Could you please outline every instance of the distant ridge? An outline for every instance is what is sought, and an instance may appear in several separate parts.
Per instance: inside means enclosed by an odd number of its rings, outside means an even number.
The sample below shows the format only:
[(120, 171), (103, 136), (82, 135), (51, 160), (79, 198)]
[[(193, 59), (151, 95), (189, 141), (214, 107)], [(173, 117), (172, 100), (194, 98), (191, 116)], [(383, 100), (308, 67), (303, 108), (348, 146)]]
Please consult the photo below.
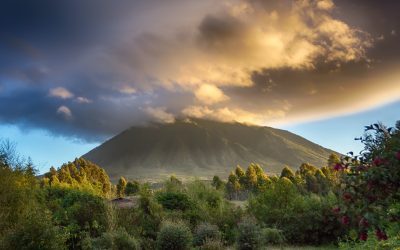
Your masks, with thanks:
[(113, 179), (123, 176), (140, 179), (156, 179), (173, 174), (184, 176), (211, 177), (216, 174), (226, 178), (229, 172), (238, 164), (245, 167), (252, 162), (260, 164), (268, 173), (278, 173), (286, 165), (297, 169), (302, 163), (306, 162), (319, 167), (326, 165), (328, 156), (335, 151), (324, 148), (297, 135), (287, 131), (273, 128), (235, 123), (220, 122), (200, 119), (183, 119), (170, 123), (162, 124), (154, 123), (150, 125), (133, 127), (119, 134), (87, 153), (83, 157), (103, 167)]

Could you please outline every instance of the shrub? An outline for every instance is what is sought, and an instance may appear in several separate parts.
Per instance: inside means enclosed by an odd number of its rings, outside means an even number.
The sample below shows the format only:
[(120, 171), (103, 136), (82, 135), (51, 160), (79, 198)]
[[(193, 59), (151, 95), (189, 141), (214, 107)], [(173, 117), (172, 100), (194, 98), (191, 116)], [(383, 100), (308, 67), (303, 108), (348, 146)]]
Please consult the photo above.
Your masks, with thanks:
[(118, 229), (117, 231), (104, 233), (101, 237), (94, 239), (92, 245), (94, 250), (95, 249), (119, 250), (135, 250), (139, 249), (139, 245), (136, 239), (128, 234), (124, 229)]
[(141, 188), (140, 192), (139, 203), (139, 209), (137, 210), (133, 219), (134, 221), (132, 224), (138, 225), (135, 227), (142, 239), (142, 245), (153, 246), (155, 241), (157, 237), (157, 233), (160, 227), (163, 215), (162, 210), (162, 206), (154, 200), (150, 190), (146, 185)]
[(204, 224), (201, 224), (196, 228), (195, 233), (193, 239), (193, 244), (196, 246), (200, 246), (204, 244), (206, 240), (220, 240), (221, 236), (221, 234), (219, 231), (217, 226), (216, 225), (212, 225), (207, 223), (202, 223)]
[(48, 250), (67, 249), (65, 242), (66, 240), (66, 236), (65, 232), (58, 227), (53, 225), (50, 216), (46, 213), (39, 211), (33, 211), (27, 218), (19, 222), (14, 229), (10, 230), (7, 234), (2, 237), (3, 241), (0, 245), (0, 249), (39, 249)]
[(275, 227), (281, 230), (289, 243), (314, 244), (329, 243), (336, 240), (344, 233), (341, 226), (331, 208), (338, 202), (336, 196), (332, 194), (325, 196), (320, 196), (313, 194), (302, 195), (294, 186), (281, 179), (264, 192), (256, 196), (249, 201), (249, 212), (257, 218), (257, 219), (268, 227)]
[(379, 240), (375, 235), (375, 230), (366, 231), (364, 240), (358, 240), (350, 239), (343, 241), (339, 243), (339, 248), (343, 250), (377, 250), (375, 249), (384, 250), (396, 250), (400, 249), (400, 232), (397, 227), (399, 226), (398, 223), (392, 225), (392, 227), (389, 226), (387, 230), (388, 236), (388, 240)]
[(161, 192), (157, 194), (156, 198), (159, 204), (160, 203), (163, 207), (163, 208), (171, 210), (181, 210), (183, 211), (190, 208), (192, 204), (191, 203), (188, 196), (186, 194), (177, 192)]
[(199, 248), (202, 250), (219, 250), (226, 249), (223, 244), (221, 240), (219, 239), (210, 239), (206, 238), (202, 246)]
[(162, 226), (159, 233), (157, 237), (157, 248), (161, 250), (185, 250), (190, 248), (192, 241), (192, 235), (189, 228), (181, 222), (165, 222)]
[(103, 198), (84, 191), (63, 187), (47, 187), (44, 189), (45, 193), (45, 201), (47, 206), (53, 215), (53, 218), (59, 225), (64, 227), (68, 232), (68, 237), (67, 244), (72, 248), (80, 243), (83, 233), (88, 232), (90, 237), (98, 237), (108, 230), (110, 227), (110, 219), (107, 215), (109, 209), (108, 205)]
[(247, 220), (239, 224), (238, 228), (237, 243), (238, 249), (243, 250), (250, 250), (259, 249), (261, 245), (261, 234), (260, 229), (258, 225), (256, 225), (255, 221), (249, 220)]
[(131, 182), (132, 181), (129, 181), (126, 186), (125, 190), (125, 194), (128, 196), (133, 195), (139, 192), (140, 186), (139, 182), (135, 181)]
[(381, 124), (374, 124), (366, 127), (365, 135), (359, 139), (364, 143), (364, 149), (360, 156), (348, 156), (343, 158), (341, 163), (336, 164), (334, 168), (341, 176), (341, 185), (342, 189), (340, 194), (342, 199), (340, 213), (343, 223), (349, 229), (356, 229), (365, 239), (365, 233), (369, 230), (375, 230), (378, 240), (387, 240), (386, 228), (388, 223), (392, 221), (399, 223), (400, 217), (393, 217), (388, 213), (392, 205), (400, 202), (400, 122), (397, 122), (396, 128), (387, 128)]
[(237, 227), (238, 223), (242, 220), (244, 213), (243, 209), (232, 204), (228, 202), (224, 202), (222, 207), (214, 212), (210, 218), (210, 222), (217, 225), (222, 235), (223, 241), (227, 244), (232, 244), (235, 242), (237, 233)]
[(262, 228), (261, 234), (263, 245), (273, 245), (280, 244), (284, 243), (285, 239), (285, 238), (281, 230), (274, 228), (264, 228), (263, 230)]

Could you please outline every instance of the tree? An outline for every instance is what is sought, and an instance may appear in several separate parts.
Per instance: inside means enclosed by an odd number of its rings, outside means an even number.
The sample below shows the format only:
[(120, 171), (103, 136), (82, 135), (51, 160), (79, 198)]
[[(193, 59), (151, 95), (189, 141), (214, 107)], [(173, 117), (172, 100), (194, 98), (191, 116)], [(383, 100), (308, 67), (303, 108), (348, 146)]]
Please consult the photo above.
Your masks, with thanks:
[(282, 169), (280, 177), (281, 178), (285, 177), (289, 179), (293, 182), (295, 178), (295, 175), (293, 171), (287, 166), (286, 166)]
[(238, 198), (238, 194), (241, 188), (241, 186), (239, 182), (239, 178), (237, 176), (234, 172), (231, 172), (228, 178), (227, 187), (227, 189), (230, 199), (236, 198), (236, 199)]
[(128, 196), (135, 194), (139, 191), (140, 186), (139, 182), (135, 181), (129, 181), (126, 185), (125, 194)]
[(73, 162), (69, 162), (64, 164), (57, 170), (53, 167), (51, 167), (49, 172), (45, 174), (45, 177), (49, 179), (49, 186), (61, 186), (65, 187), (74, 188), (87, 191), (106, 197), (110, 196), (111, 192), (111, 183), (107, 174), (104, 169), (93, 163), (82, 158), (76, 158)]
[(251, 163), (250, 165), (253, 166), (253, 167), (255, 171), (257, 176), (261, 176), (264, 175), (264, 171), (262, 167), (258, 164)]
[(330, 154), (330, 155), (328, 159), (328, 167), (332, 168), (337, 164), (341, 162), (341, 161), (338, 155), (334, 153)]
[[(349, 228), (353, 228), (358, 229), (361, 241), (366, 239), (368, 230), (374, 229), (378, 240), (386, 240), (388, 237), (385, 230), (391, 223), (399, 223), (400, 219), (399, 215), (400, 193), (400, 130), (397, 128), (387, 128), (379, 123), (367, 126), (366, 127), (364, 136), (358, 139), (364, 143), (364, 150), (360, 156), (344, 157), (337, 170), (341, 175), (342, 189), (340, 195), (342, 198), (341, 208), (337, 210), (340, 212), (342, 223)], [(399, 121), (396, 125), (400, 125)]]
[(254, 189), (257, 185), (257, 174), (255, 166), (251, 164), (247, 169), (246, 172), (246, 181), (245, 186), (250, 190), (254, 190)]
[(235, 170), (235, 174), (237, 177), (240, 184), (241, 185), (245, 186), (246, 185), (246, 181), (245, 178), (246, 180), (245, 172), (238, 164)]
[(121, 197), (125, 196), (125, 192), (127, 184), (127, 182), (125, 178), (124, 177), (120, 177), (120, 178), (117, 185), (117, 194), (120, 198)]
[(302, 176), (303, 178), (308, 174), (314, 175), (317, 170), (317, 168), (307, 163), (302, 163), (298, 171), (296, 171), (296, 174), (298, 174)]
[(218, 177), (220, 176), (214, 176), (212, 182), (212, 186), (214, 187), (218, 190), (222, 189), (224, 186), (224, 182)]

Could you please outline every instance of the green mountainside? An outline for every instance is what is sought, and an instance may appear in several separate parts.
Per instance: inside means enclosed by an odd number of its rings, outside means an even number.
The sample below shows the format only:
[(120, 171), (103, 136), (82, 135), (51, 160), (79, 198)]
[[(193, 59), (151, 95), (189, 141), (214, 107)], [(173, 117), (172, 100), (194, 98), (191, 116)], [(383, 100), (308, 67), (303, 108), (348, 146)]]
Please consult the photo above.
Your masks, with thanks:
[(302, 163), (306, 162), (320, 167), (326, 165), (328, 156), (334, 151), (322, 147), (288, 131), (266, 127), (234, 123), (230, 123), (196, 119), (186, 119), (167, 124), (154, 123), (150, 125), (133, 127), (119, 134), (82, 156), (105, 168), (113, 179), (123, 175), (129, 178), (138, 178), (151, 179), (173, 174), (184, 176), (211, 177), (218, 174), (225, 179), (235, 165), (246, 166), (252, 162), (260, 164), (268, 173), (278, 173), (286, 165), (297, 169)]

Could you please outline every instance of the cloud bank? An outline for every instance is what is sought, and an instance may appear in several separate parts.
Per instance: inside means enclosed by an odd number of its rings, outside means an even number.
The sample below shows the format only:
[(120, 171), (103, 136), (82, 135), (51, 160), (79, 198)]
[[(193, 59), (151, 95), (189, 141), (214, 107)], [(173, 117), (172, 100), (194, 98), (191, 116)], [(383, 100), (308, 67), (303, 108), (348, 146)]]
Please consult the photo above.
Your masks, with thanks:
[[(119, 0), (112, 3), (104, 0), (83, 2), (74, 0), (58, 4), (48, 0), (32, 3), (17, 1), (4, 1), (0, 7), (0, 52), (3, 56), (0, 60), (0, 122), (8, 124), (17, 124), (26, 128), (43, 128), (55, 134), (89, 140), (102, 140), (131, 126), (153, 121), (172, 122), (178, 117), (192, 117), (270, 125), (298, 122), (354, 112), (400, 98), (400, 76), (396, 71), (400, 58), (394, 51), (400, 51), (399, 38), (396, 32), (400, 27), (394, 11), (400, 4), (385, 0), (378, 5), (374, 1), (314, 0), (251, 0), (159, 1), (131, 1)], [(383, 21), (370, 24), (372, 18)], [(353, 8), (356, 3), (364, 8)], [(71, 20), (71, 12), (76, 17)]]

